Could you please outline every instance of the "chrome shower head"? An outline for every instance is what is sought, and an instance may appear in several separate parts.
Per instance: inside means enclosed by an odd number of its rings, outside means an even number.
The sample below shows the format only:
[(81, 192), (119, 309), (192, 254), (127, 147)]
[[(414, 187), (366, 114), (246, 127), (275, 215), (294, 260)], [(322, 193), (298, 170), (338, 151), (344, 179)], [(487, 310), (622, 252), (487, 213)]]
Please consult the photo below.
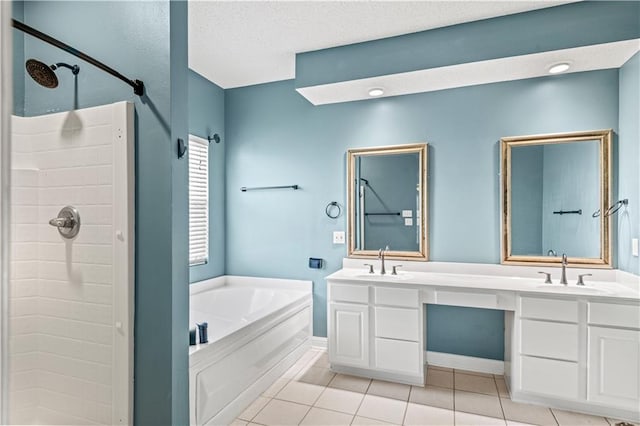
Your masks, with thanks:
[(26, 69), (30, 76), (39, 84), (47, 88), (56, 88), (58, 85), (58, 80), (54, 70), (60, 67), (69, 68), (74, 76), (79, 73), (79, 65), (71, 65), (61, 62), (49, 66), (35, 59), (30, 59), (26, 61)]

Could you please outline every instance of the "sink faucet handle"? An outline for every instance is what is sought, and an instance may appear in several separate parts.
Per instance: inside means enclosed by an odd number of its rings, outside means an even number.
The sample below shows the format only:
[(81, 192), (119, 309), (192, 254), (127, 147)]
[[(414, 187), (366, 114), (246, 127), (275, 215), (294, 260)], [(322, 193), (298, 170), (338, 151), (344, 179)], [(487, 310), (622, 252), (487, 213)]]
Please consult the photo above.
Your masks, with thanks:
[(567, 255), (564, 252), (562, 255), (562, 263), (563, 265), (567, 265), (568, 263)]
[(368, 266), (369, 267), (369, 271), (368, 273), (372, 274), (374, 273), (373, 264), (364, 264), (364, 266)]
[(397, 268), (399, 268), (403, 266), (401, 265), (393, 265), (392, 268), (392, 273), (390, 274), (395, 275), (397, 275)]
[(577, 285), (584, 286), (585, 284), (583, 280), (583, 277), (586, 276), (592, 276), (592, 274), (579, 274), (578, 277)]
[(540, 274), (545, 274), (546, 276), (545, 282), (546, 284), (550, 284), (552, 283), (551, 278), (551, 273), (544, 272), (542, 271), (537, 272)]

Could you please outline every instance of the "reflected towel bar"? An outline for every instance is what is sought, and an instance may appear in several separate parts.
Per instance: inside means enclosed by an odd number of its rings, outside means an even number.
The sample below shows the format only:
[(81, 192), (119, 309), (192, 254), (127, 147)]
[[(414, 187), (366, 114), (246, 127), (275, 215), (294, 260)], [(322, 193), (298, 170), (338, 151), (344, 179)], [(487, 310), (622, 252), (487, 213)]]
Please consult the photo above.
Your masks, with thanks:
[(577, 210), (567, 211), (562, 210), (558, 211), (554, 211), (553, 214), (557, 214), (561, 215), (568, 214), (577, 214), (582, 215), (582, 209)]
[(278, 189), (289, 189), (298, 190), (300, 186), (296, 185), (286, 185), (284, 186), (277, 186), (257, 187), (241, 187), (241, 191), (244, 192), (255, 190), (259, 190)]
[(399, 216), (402, 214), (399, 212), (392, 212), (388, 213), (364, 213), (365, 216), (379, 216), (386, 215)]

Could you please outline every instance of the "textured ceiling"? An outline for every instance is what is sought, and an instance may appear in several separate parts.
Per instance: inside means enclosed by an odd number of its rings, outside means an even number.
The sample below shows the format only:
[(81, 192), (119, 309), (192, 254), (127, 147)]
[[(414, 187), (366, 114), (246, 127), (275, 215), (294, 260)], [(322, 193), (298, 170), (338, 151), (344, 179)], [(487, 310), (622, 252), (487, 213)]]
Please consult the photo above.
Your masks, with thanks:
[(295, 53), (338, 46), (499, 16), (563, 4), (569, 1), (199, 1), (189, 0), (189, 67), (224, 89), (295, 78)]

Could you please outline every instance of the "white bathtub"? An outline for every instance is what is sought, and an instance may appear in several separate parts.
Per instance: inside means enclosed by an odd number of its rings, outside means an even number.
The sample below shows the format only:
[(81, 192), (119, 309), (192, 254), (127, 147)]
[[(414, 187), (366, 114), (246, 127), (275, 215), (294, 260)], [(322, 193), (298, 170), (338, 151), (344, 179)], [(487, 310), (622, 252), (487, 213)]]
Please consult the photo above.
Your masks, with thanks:
[(208, 322), (209, 343), (190, 347), (189, 361), (190, 393), (190, 420), (192, 425), (222, 425), (231, 423), (243, 410), (306, 352), (311, 345), (312, 299), (312, 282), (305, 281), (226, 276), (191, 284), (190, 289), (190, 326), (203, 322)]

